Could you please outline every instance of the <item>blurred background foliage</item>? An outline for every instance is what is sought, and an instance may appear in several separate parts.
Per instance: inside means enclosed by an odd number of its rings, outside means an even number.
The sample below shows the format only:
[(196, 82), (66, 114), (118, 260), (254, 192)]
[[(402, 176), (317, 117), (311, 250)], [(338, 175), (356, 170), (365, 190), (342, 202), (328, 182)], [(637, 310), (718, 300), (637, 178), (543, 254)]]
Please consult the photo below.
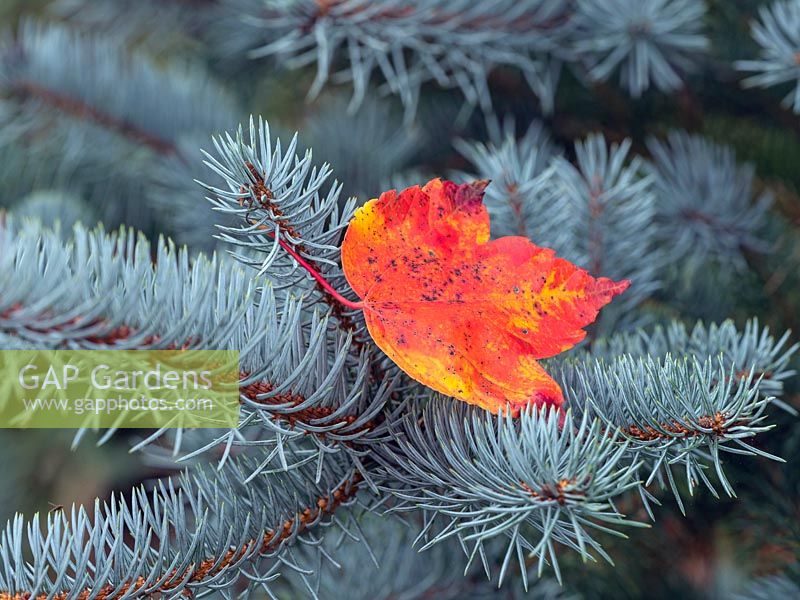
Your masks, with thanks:
[[(479, 174), (499, 182), (517, 165), (529, 180), (560, 154), (555, 171), (568, 182), (581, 155), (574, 142), (598, 132), (615, 144), (630, 138), (629, 168), (635, 154), (661, 167), (651, 186), (636, 192), (637, 210), (653, 210), (681, 232), (653, 240), (653, 265), (662, 282), (641, 299), (650, 322), (675, 316), (716, 321), (732, 316), (740, 325), (753, 314), (777, 332), (800, 327), (800, 117), (781, 102), (787, 88), (744, 88), (734, 63), (758, 56), (759, 47), (751, 35), (751, 21), (770, 3), (757, 0), (708, 0), (703, 23), (686, 34), (706, 33), (708, 43), (690, 42), (698, 51), (678, 86), (654, 76), (650, 87), (614, 75), (594, 82), (578, 69), (563, 69), (551, 102), (544, 99), (546, 84), (532, 85), (519, 70), (502, 64), (487, 75), (491, 110), (476, 93), (475, 107), (465, 108), (461, 94), (422, 80), (417, 99), (368, 87), (360, 105), (351, 103), (352, 83), (332, 81), (308, 98), (316, 76), (313, 63), (294, 70), (257, 49), (286, 38), (278, 26), (258, 21), (259, 0), (4, 0), (0, 5), (0, 208), (70, 228), (74, 222), (134, 225), (152, 238), (165, 233), (195, 251), (215, 248), (214, 223), (219, 222), (196, 179), (214, 184), (199, 149), (210, 147), (210, 136), (232, 128), (252, 114), (263, 115), (282, 138), (298, 130), (300, 148), (312, 148), (316, 161), (329, 161), (346, 194), (365, 200), (392, 186), (421, 183), (430, 176)], [(565, 590), (541, 594), (578, 594), (587, 598), (678, 598), (787, 597), (800, 560), (800, 424), (789, 412), (775, 415), (779, 428), (759, 438), (763, 449), (789, 459), (789, 464), (732, 459), (729, 473), (740, 498), (716, 500), (700, 489), (684, 517), (669, 501), (660, 509), (657, 528), (630, 531), (630, 540), (603, 539), (618, 565), (578, 563), (577, 555), (564, 553)], [(128, 455), (131, 440), (122, 435), (95, 449), (87, 439), (68, 454), (71, 433), (3, 431), (0, 477), (0, 518), (4, 521), (19, 510), (45, 512), (75, 502), (86, 504), (170, 471)], [(599, 70), (608, 50), (591, 35), (614, 40), (617, 13), (638, 3), (621, 1), (598, 2), (593, 31), (577, 35), (591, 59), (586, 68)], [(740, 203), (738, 219), (699, 240), (691, 238), (691, 222), (733, 212), (732, 203)], [(718, 255), (694, 269), (686, 268), (698, 246), (710, 241)], [(434, 558), (402, 564), (401, 572), (411, 578), (443, 558), (438, 546)], [(639, 242), (647, 234), (621, 216), (616, 233)], [(789, 382), (787, 402), (800, 410), (798, 384)], [(653, 273), (603, 273), (647, 282)], [(495, 166), (481, 158), (481, 145), (500, 160)], [(412, 590), (395, 597), (383, 589), (381, 597), (416, 598)], [(670, 39), (654, 40), (670, 57)], [(688, 131), (685, 137), (667, 138), (675, 128)], [(301, 47), (294, 56), (312, 63)], [(770, 193), (770, 208), (757, 200)], [(526, 215), (535, 230), (538, 214)], [(378, 597), (373, 589), (358, 597)], [(562, 188), (548, 192), (565, 198)]]

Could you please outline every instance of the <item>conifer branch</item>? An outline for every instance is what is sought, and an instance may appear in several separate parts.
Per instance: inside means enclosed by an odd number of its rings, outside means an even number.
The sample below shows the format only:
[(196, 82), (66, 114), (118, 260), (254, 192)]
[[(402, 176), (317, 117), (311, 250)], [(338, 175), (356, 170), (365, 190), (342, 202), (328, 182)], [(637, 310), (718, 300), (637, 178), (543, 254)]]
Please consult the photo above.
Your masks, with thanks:
[[(251, 118), (249, 129), (249, 140), (245, 141), (241, 127), (234, 138), (228, 135), (214, 140), (217, 157), (207, 154), (207, 164), (227, 182), (228, 190), (206, 186), (214, 195), (211, 199), (217, 210), (237, 218), (245, 224), (221, 228), (220, 239), (248, 250), (247, 254), (236, 254), (237, 258), (269, 275), (279, 287), (303, 284), (304, 277), (294, 274), (299, 265), (312, 277), (321, 296), (336, 317), (344, 331), (353, 332), (356, 348), (362, 348), (366, 339), (358, 302), (354, 299), (340, 267), (339, 246), (344, 228), (349, 221), (355, 208), (355, 200), (350, 198), (340, 210), (338, 203), (341, 185), (335, 181), (324, 194), (323, 189), (332, 172), (328, 165), (312, 166), (312, 154), (309, 149), (302, 157), (296, 155), (297, 141), (296, 135), (284, 152), (279, 140), (272, 141), (268, 124), (259, 120), (258, 127)], [(259, 255), (265, 257), (260, 261), (252, 257)]]
[[(39, 532), (40, 521), (37, 514), (26, 535), (21, 516), (11, 522), (0, 539), (0, 552), (11, 561), (23, 561), (22, 548), (29, 544), (35, 557), (28, 571), (12, 580), (0, 573), (0, 600), (11, 600), (55, 598), (62, 600), (141, 598), (163, 595), (192, 597), (236, 585), (248, 562), (268, 560), (272, 571), (281, 568), (303, 568), (279, 561), (279, 554), (313, 528), (332, 526), (338, 508), (352, 503), (362, 481), (360, 473), (333, 471), (324, 478), (331, 488), (309, 486), (302, 474), (277, 476), (287, 488), (282, 493), (276, 480), (266, 489), (262, 484), (242, 485), (248, 462), (239, 460), (218, 474), (199, 472), (181, 475), (179, 490), (171, 483), (160, 483), (149, 498), (144, 490), (135, 491), (129, 505), (121, 500), (112, 500), (110, 504), (95, 506), (96, 514), (92, 519), (83, 509), (72, 509), (70, 518), (62, 511), (46, 516), (46, 534)], [(151, 523), (149, 535), (142, 527)]]
[[(129, 230), (109, 235), (100, 230), (89, 232), (76, 226), (74, 241), (66, 243), (56, 234), (33, 223), (18, 224), (9, 217), (0, 229), (0, 275), (12, 284), (0, 291), (0, 331), (12, 336), (3, 342), (14, 348), (33, 343), (50, 348), (139, 349), (174, 348), (229, 348), (241, 350), (240, 386), (244, 414), (257, 417), (245, 426), (263, 437), (265, 427), (275, 435), (301, 436), (312, 431), (325, 443), (380, 437), (385, 426), (376, 424), (379, 413), (394, 385), (389, 377), (379, 373), (364, 349), (354, 351), (352, 334), (336, 333), (328, 316), (311, 312), (303, 301), (285, 297), (282, 307), (271, 287), (251, 278), (238, 264), (201, 255), (190, 261), (186, 252), (176, 250), (170, 242), (161, 241), (154, 250), (141, 236), (137, 240)], [(43, 274), (58, 273), (60, 285), (50, 285)], [(314, 369), (298, 372), (297, 365), (316, 364)], [(162, 431), (147, 439), (151, 442), (167, 433)]]
[[(19, 111), (35, 115), (28, 126), (34, 130), (53, 122), (53, 108), (74, 119), (86, 120), (89, 124), (109, 131), (159, 154), (172, 154), (178, 152), (177, 143), (181, 135), (202, 127), (206, 135), (217, 129), (232, 125), (234, 103), (227, 93), (196, 68), (169, 63), (166, 68), (160, 67), (143, 52), (126, 52), (115, 40), (73, 31), (62, 26), (27, 20), (22, 23), (14, 36), (7, 32), (0, 41), (2, 59), (2, 80), (0, 90), (20, 101)], [(139, 102), (132, 103), (127, 95), (127, 87), (119, 85), (123, 79), (127, 86), (134, 86), (141, 97)]]
[(177, 148), (171, 141), (162, 139), (124, 120), (103, 112), (97, 108), (80, 101), (47, 89), (33, 82), (21, 80), (13, 83), (9, 88), (10, 94), (22, 101), (34, 100), (39, 101), (76, 119), (84, 119), (95, 125), (111, 130), (129, 139), (133, 142), (145, 146), (158, 153), (167, 155), (177, 153)]
[[(653, 497), (645, 484), (655, 481), (681, 498), (675, 474), (682, 469), (690, 492), (702, 483), (713, 492), (718, 480), (727, 494), (734, 494), (723, 467), (725, 453), (773, 457), (749, 439), (771, 428), (767, 414), (790, 374), (788, 338), (774, 339), (754, 322), (739, 331), (730, 323), (687, 330), (678, 326), (596, 340), (592, 346), (552, 360), (549, 369), (566, 393), (567, 405), (562, 413), (527, 410), (517, 419), (493, 415), (443, 397), (396, 375), (366, 335), (357, 302), (340, 269), (339, 245), (356, 203), (352, 199), (339, 207), (340, 184), (328, 184), (329, 166), (314, 167), (310, 150), (298, 157), (296, 137), (286, 148), (271, 138), (267, 124), (251, 122), (247, 141), (242, 132), (217, 138), (206, 161), (222, 182), (208, 188), (215, 208), (230, 218), (219, 238), (236, 245), (235, 258), (259, 271), (255, 278), (220, 258), (193, 260), (164, 241), (154, 249), (125, 230), (113, 235), (76, 228), (74, 243), (10, 219), (0, 229), (0, 277), (15, 284), (0, 291), (0, 331), (12, 339), (57, 347), (232, 347), (241, 349), (241, 424), (231, 431), (155, 432), (137, 444), (142, 448), (164, 438), (185, 461), (219, 457), (219, 475), (182, 478), (178, 491), (160, 481), (152, 500), (135, 491), (132, 507), (111, 503), (93, 523), (81, 511), (48, 517), (44, 534), (34, 522), (25, 538), (20, 518), (0, 538), (0, 553), (16, 557), (14, 578), (0, 571), (1, 599), (72, 592), (72, 597), (203, 593), (231, 586), (247, 576), (266, 586), (278, 569), (294, 569), (304, 581), (311, 570), (295, 558), (305, 553), (292, 547), (302, 532), (340, 521), (331, 511), (354, 500), (355, 490), (369, 486), (377, 508), (422, 514), (423, 528), (417, 540), (424, 549), (458, 539), (469, 564), (497, 562), (499, 583), (509, 578), (511, 564), (518, 560), (525, 586), (531, 564), (540, 575), (549, 564), (560, 579), (558, 545), (573, 550), (584, 560), (611, 559), (595, 532), (616, 533), (629, 522), (616, 500), (636, 490), (650, 511)], [(461, 145), (479, 173), (497, 171), (538, 194), (547, 189), (581, 224), (560, 233), (565, 248), (609, 269), (641, 267), (640, 279), (647, 284), (646, 260), (610, 233), (634, 223), (649, 234), (653, 222), (652, 174), (644, 175), (638, 161), (627, 162), (628, 145), (613, 146), (596, 136), (577, 146), (575, 166), (552, 153), (535, 127), (519, 142), (509, 135), (497, 145)], [(536, 214), (510, 193), (491, 209), (519, 215)], [(587, 219), (603, 223), (598, 235), (584, 236)], [(264, 564), (248, 575), (245, 564), (264, 554)], [(26, 564), (21, 554), (27, 543), (34, 560)], [(73, 567), (94, 560), (87, 573)]]
[[(564, 40), (569, 27), (569, 12), (563, 3), (550, 0), (532, 0), (522, 3), (505, 0), (494, 0), (477, 4), (454, 0), (389, 2), (303, 0), (290, 6), (267, 6), (254, 2), (237, 7), (247, 13), (251, 40), (248, 56), (258, 58), (273, 56), (291, 68), (316, 63), (317, 76), (308, 95), (315, 96), (330, 79), (353, 81), (353, 106), (361, 105), (374, 72), (379, 72), (385, 90), (400, 97), (410, 117), (416, 110), (420, 86), (429, 81), (460, 90), (468, 104), (488, 108), (491, 104), (487, 78), (498, 65), (510, 66), (520, 70), (547, 112), (552, 110), (553, 94), (559, 71), (559, 59), (566, 47)], [(346, 66), (339, 72), (333, 71), (341, 62)]]

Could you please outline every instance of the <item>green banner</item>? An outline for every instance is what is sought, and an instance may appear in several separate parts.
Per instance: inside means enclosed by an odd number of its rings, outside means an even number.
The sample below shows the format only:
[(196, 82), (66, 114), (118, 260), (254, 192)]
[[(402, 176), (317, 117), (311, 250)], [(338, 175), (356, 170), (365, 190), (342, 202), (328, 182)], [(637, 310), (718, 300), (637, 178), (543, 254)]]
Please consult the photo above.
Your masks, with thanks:
[(228, 428), (237, 426), (239, 417), (239, 352), (231, 350), (0, 350), (0, 428)]

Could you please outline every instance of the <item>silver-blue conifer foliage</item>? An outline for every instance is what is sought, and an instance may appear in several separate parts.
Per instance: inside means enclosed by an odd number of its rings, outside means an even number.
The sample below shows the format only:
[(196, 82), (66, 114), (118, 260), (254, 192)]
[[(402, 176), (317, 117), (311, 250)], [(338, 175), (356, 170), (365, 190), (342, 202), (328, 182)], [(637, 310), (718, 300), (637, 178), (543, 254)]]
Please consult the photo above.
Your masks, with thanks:
[(459, 89), (469, 104), (489, 107), (491, 101), (486, 77), (498, 66), (511, 66), (520, 70), (546, 110), (551, 110), (559, 68), (558, 54), (570, 25), (567, 4), (556, 0), (491, 0), (480, 2), (465, 0), (409, 0), (400, 4), (392, 0), (373, 0), (269, 2), (248, 0), (233, 3), (231, 10), (246, 11), (248, 26), (258, 29), (265, 42), (249, 51), (249, 56), (256, 58), (274, 56), (292, 68), (316, 63), (317, 75), (309, 93), (313, 96), (331, 79), (351, 82), (353, 89), (353, 107), (364, 100), (372, 74), (379, 73), (384, 90), (399, 96), (411, 114), (416, 111), (421, 84), (432, 81), (443, 87)]
[(655, 178), (656, 216), (659, 223), (657, 236), (672, 263), (695, 267), (709, 260), (722, 260), (740, 267), (744, 265), (743, 251), (763, 249), (758, 229), (771, 202), (771, 195), (767, 191), (755, 197), (753, 185), (754, 167), (748, 164), (738, 164), (732, 149), (698, 136), (675, 130), (664, 141), (652, 137), (647, 143), (653, 159), (649, 169)]
[(750, 87), (768, 87), (788, 83), (792, 83), (792, 89), (784, 99), (784, 104), (796, 113), (800, 113), (800, 3), (796, 0), (783, 0), (759, 8), (759, 18), (753, 21), (751, 28), (753, 38), (761, 48), (760, 57), (756, 59), (741, 60), (736, 62), (736, 66), (739, 70), (755, 73), (742, 81), (744, 85)]
[[(31, 342), (56, 347), (228, 346), (241, 349), (243, 370), (240, 377), (241, 423), (235, 430), (202, 434), (160, 431), (136, 443), (139, 449), (165, 444), (190, 463), (182, 480), (99, 506), (93, 519), (80, 509), (10, 523), (0, 538), (6, 569), (0, 572), (0, 588), (14, 593), (123, 591), (128, 598), (159, 592), (169, 595), (271, 591), (281, 571), (309, 579), (319, 560), (336, 562), (335, 547), (321, 545), (322, 533), (334, 528), (355, 539), (365, 535), (346, 506), (358, 501), (373, 511), (391, 510), (420, 520), (414, 539), (422, 549), (455, 542), (466, 552), (465, 565), (479, 564), (501, 583), (518, 570), (524, 585), (550, 567), (560, 579), (559, 545), (586, 559), (611, 559), (596, 535), (638, 525), (619, 510), (617, 498), (637, 492), (654, 517), (656, 498), (643, 482), (659, 484), (684, 501), (676, 476), (683, 474), (690, 492), (701, 484), (714, 492), (736, 493), (725, 472), (726, 455), (770, 456), (750, 440), (771, 428), (769, 413), (791, 372), (787, 359), (795, 349), (753, 323), (740, 332), (730, 323), (688, 331), (677, 326), (605, 339), (550, 361), (548, 367), (566, 392), (567, 404), (560, 413), (529, 409), (517, 418), (494, 415), (435, 394), (398, 373), (369, 340), (359, 313), (344, 309), (301, 270), (285, 248), (315, 265), (350, 298), (339, 262), (339, 243), (355, 204), (340, 201), (340, 188), (327, 165), (315, 166), (311, 150), (298, 155), (296, 138), (286, 145), (273, 138), (266, 123), (252, 120), (247, 129), (216, 138), (206, 161), (221, 183), (207, 186), (214, 207), (234, 222), (219, 229), (243, 268), (229, 259), (194, 257), (161, 241), (152, 262), (150, 245), (126, 229), (112, 234), (75, 227), (72, 242), (33, 223), (6, 217), (0, 222), (0, 278), (11, 283), (0, 290), (0, 339), (11, 347)], [(556, 156), (544, 172), (559, 180), (571, 210), (591, 210), (591, 199), (604, 199), (610, 209), (643, 198), (652, 204), (652, 181), (637, 160), (627, 161), (629, 148), (594, 137), (578, 145), (576, 165)], [(497, 150), (512, 157), (509, 180), (539, 177), (541, 135), (530, 132), (519, 149), (508, 135)], [(501, 167), (490, 147), (463, 145), (481, 173)], [(312, 566), (300, 546), (321, 552)], [(202, 466), (211, 458), (219, 464), (215, 470)]]
[(707, 51), (709, 42), (702, 29), (706, 10), (703, 0), (607, 0), (603, 2), (592, 0), (578, 0), (576, 6), (574, 48), (579, 57), (587, 63), (591, 79), (605, 81), (618, 69), (621, 85), (637, 98), (653, 85), (663, 91), (671, 91), (681, 87), (684, 75), (695, 67), (697, 58)]

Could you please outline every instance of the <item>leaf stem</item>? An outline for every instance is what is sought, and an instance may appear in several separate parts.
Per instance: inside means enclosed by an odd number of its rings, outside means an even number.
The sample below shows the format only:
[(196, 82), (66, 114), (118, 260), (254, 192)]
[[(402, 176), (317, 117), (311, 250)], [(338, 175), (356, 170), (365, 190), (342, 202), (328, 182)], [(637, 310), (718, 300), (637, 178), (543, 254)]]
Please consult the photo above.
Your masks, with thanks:
[(341, 294), (309, 263), (293, 248), (278, 236), (278, 244), (293, 257), (318, 283), (322, 288), (336, 300), (343, 305), (348, 308), (359, 310), (363, 310), (364, 306), (363, 302), (354, 302), (345, 297)]

